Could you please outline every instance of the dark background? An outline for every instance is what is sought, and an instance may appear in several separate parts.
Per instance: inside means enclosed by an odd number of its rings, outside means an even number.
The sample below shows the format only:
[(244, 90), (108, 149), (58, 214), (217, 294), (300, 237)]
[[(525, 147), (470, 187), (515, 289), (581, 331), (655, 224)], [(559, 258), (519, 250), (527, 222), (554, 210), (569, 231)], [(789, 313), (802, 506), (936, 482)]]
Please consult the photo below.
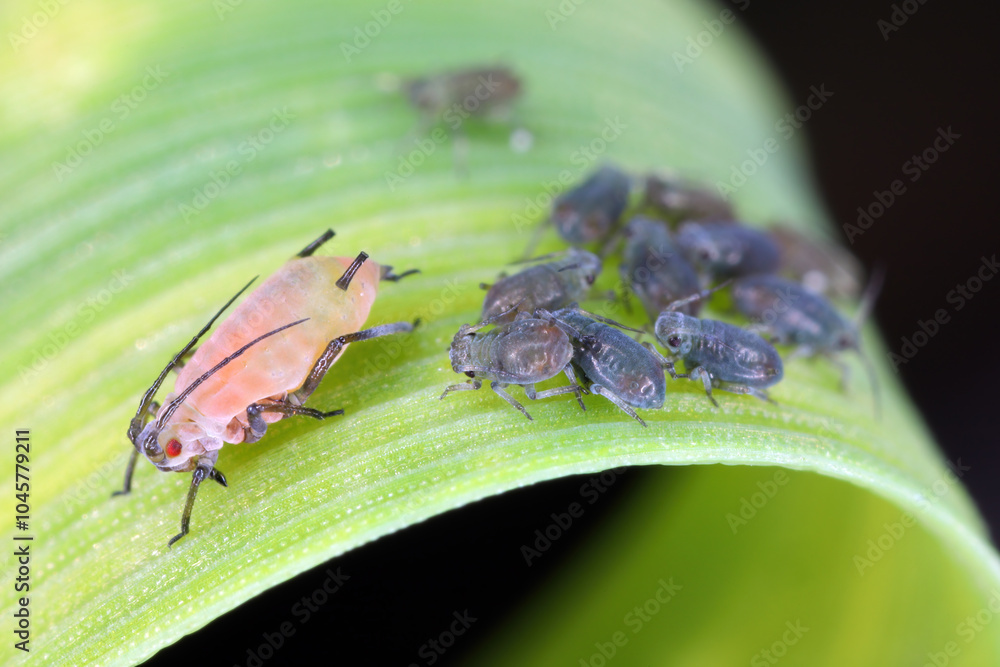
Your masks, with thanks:
[[(995, 388), (1000, 376), (994, 323), (1000, 280), (990, 281), (958, 312), (946, 294), (976, 274), (982, 257), (1000, 253), (994, 198), (997, 111), (992, 94), (997, 84), (998, 49), (991, 6), (931, 0), (923, 5), (910, 1), (917, 11), (885, 40), (876, 22), (891, 19), (891, 2), (767, 3), (752, 0), (737, 19), (756, 36), (785, 81), (792, 100), (805, 100), (810, 86), (823, 84), (836, 95), (805, 125), (823, 195), (835, 221), (856, 222), (858, 206), (867, 207), (896, 179), (903, 179), (907, 189), (851, 247), (868, 268), (881, 261), (889, 272), (875, 315), (889, 348), (899, 352), (901, 337), (909, 337), (941, 307), (952, 317), (909, 362), (901, 366), (899, 373), (949, 460), (971, 467), (963, 478), (996, 535), (1000, 535), (1000, 496)], [(173, 665), (185, 660), (224, 665), (247, 665), (246, 646), (260, 644), (262, 633), (275, 631), (297, 601), (323, 584), (328, 566), (352, 577), (286, 645), (264, 665), (353, 664), (426, 664), (419, 648), (449, 626), (453, 612), (467, 610), (478, 619), (437, 664), (453, 664), (583, 543), (596, 523), (609, 514), (643, 475), (670, 475), (667, 469), (627, 471), (546, 556), (529, 569), (510, 547), (549, 522), (548, 515), (579, 499), (580, 478), (559, 480), (506, 494), (439, 517), (356, 550), (261, 595), (158, 654), (149, 664)], [(939, 128), (951, 128), (961, 136), (915, 183), (902, 170), (905, 162), (932, 145)]]

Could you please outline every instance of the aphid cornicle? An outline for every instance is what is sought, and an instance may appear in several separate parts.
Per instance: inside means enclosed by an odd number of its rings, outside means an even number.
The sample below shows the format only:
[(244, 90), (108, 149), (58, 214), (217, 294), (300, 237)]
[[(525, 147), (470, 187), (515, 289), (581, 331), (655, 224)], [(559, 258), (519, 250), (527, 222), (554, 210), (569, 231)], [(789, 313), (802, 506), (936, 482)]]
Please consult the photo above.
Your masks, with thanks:
[[(718, 403), (712, 395), (713, 387), (729, 392), (752, 395), (766, 401), (773, 402), (764, 390), (780, 381), (783, 376), (783, 366), (780, 356), (771, 344), (755, 333), (721, 321), (697, 318), (669, 309), (659, 315), (655, 324), (655, 335), (659, 343), (666, 348), (671, 356), (683, 361), (687, 372), (681, 375), (668, 368), (673, 378), (688, 378), (701, 381), (710, 400), (718, 408)], [(707, 292), (690, 298), (702, 298)], [(686, 299), (673, 305), (679, 307)]]
[(646, 347), (617, 328), (619, 324), (604, 319), (595, 320), (593, 315), (573, 307), (553, 312), (554, 318), (575, 328), (580, 334), (574, 342), (573, 363), (589, 385), (591, 393), (605, 397), (645, 427), (645, 423), (632, 408), (656, 409), (663, 407), (666, 391), (665, 368), (672, 369), (672, 363), (653, 349)]
[(518, 312), (533, 313), (536, 309), (555, 310), (584, 299), (602, 269), (602, 262), (595, 254), (579, 249), (570, 249), (555, 261), (538, 264), (511, 276), (503, 277), (491, 286), (481, 285), (488, 290), (484, 302), (481, 320), (493, 320), (497, 324), (511, 322)]
[[(619, 269), (622, 281), (639, 299), (651, 320), (655, 321), (659, 314), (673, 302), (698, 293), (700, 289), (698, 276), (694, 269), (673, 241), (669, 230), (664, 222), (637, 215), (628, 222), (623, 231), (625, 244)], [(680, 307), (681, 312), (696, 316), (700, 308), (700, 299)]]
[[(477, 333), (483, 328), (500, 321), (506, 313), (475, 325), (464, 324), (455, 335), (448, 355), (455, 373), (463, 373), (471, 378), (465, 383), (448, 386), (440, 398), (444, 399), (450, 392), (481, 389), (483, 380), (491, 380), (491, 389), (524, 415), (527, 419), (532, 420), (525, 408), (504, 390), (510, 385), (521, 385), (529, 399), (535, 400), (574, 392), (582, 410), (581, 390), (572, 369), (573, 347), (571, 340), (579, 335), (575, 329), (559, 321), (546, 311), (540, 310), (533, 314), (519, 313), (512, 322), (501, 324), (484, 333)], [(537, 392), (533, 385), (554, 377), (564, 372), (572, 384)]]
[[(194, 472), (181, 520), (181, 532), (169, 540), (168, 547), (188, 533), (192, 509), (200, 483), (208, 477), (227, 487), (225, 476), (214, 467), (224, 443), (254, 442), (263, 437), (269, 424), (297, 414), (318, 419), (341, 414), (343, 410), (323, 411), (302, 406), (349, 344), (395, 333), (413, 331), (411, 323), (397, 322), (359, 331), (367, 318), (380, 280), (395, 281), (413, 271), (394, 276), (389, 266), (378, 266), (363, 251), (356, 258), (313, 256), (314, 251), (335, 234), (329, 229), (252, 292), (192, 355), (185, 364), (182, 359), (249, 284), (233, 297), (163, 370), (144, 396), (127, 432), (133, 448), (120, 494), (129, 492), (136, 462), (140, 452), (162, 472)], [(168, 372), (180, 366), (173, 391), (166, 398), (162, 406), (152, 400)]]
[(853, 349), (860, 356), (868, 374), (871, 385), (876, 414), (880, 412), (878, 383), (872, 365), (861, 349), (860, 326), (868, 314), (881, 283), (881, 273), (877, 273), (868, 288), (856, 320), (852, 322), (839, 313), (828, 300), (796, 283), (774, 275), (749, 276), (735, 281), (732, 288), (733, 301), (737, 310), (753, 320), (757, 328), (766, 333), (777, 343), (797, 346), (791, 357), (825, 356), (840, 367), (842, 375), (842, 387), (846, 387), (850, 368), (836, 359), (836, 353)]
[(686, 222), (680, 226), (676, 238), (677, 243), (696, 267), (705, 273), (710, 281), (753, 274), (774, 272), (780, 264), (780, 252), (778, 246), (766, 233), (733, 222)]

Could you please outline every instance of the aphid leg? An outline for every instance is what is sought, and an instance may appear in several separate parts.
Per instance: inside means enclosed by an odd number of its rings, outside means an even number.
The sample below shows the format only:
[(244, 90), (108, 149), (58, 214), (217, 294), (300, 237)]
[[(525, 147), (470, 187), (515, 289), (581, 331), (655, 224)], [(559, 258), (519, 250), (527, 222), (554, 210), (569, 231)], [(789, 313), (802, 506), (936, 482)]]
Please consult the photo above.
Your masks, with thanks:
[(398, 275), (392, 273), (393, 266), (381, 265), (380, 280), (383, 281), (397, 282), (403, 278), (415, 274), (420, 273), (420, 269), (410, 269)]
[(580, 390), (577, 395), (578, 404), (579, 403), (582, 411), (586, 411), (586, 408), (582, 400), (582, 394), (586, 393), (590, 393), (588, 389), (582, 386), (577, 379), (575, 373), (571, 364), (566, 364), (568, 365), (564, 368), (564, 372), (572, 385), (576, 385)]
[(321, 420), (328, 417), (341, 415), (345, 412), (341, 409), (325, 412), (311, 408), (299, 406), (285, 402), (277, 402), (273, 403), (256, 403), (249, 405), (246, 411), (250, 428), (245, 431), (245, 442), (250, 443), (260, 440), (266, 434), (268, 423), (260, 416), (264, 412), (276, 412), (287, 416), (306, 416)]
[(537, 400), (570, 393), (574, 393), (581, 406), (581, 408), (585, 410), (582, 402), (580, 386), (575, 384), (553, 388), (537, 392), (532, 384), (523, 385), (525, 393), (530, 400)]
[(181, 520), (181, 532), (169, 540), (168, 548), (188, 534), (191, 514), (198, 490), (202, 481), (207, 477), (218, 480), (221, 476), (221, 483), (226, 486), (224, 477), (219, 474), (213, 475), (213, 468), (218, 456), (218, 449), (199, 456), (193, 474)]
[(623, 230), (619, 229), (612, 232), (608, 239), (602, 247), (598, 254), (601, 259), (603, 259), (611, 255), (617, 248), (624, 239)]
[(650, 343), (647, 342), (642, 344), (656, 359), (662, 367), (670, 374), (673, 379), (677, 379), (679, 377), (675, 370), (675, 366), (674, 361), (667, 358), (663, 355)]
[(774, 400), (770, 398), (766, 391), (744, 385), (726, 383), (719, 387), (721, 390), (738, 394), (746, 394), (751, 395), (774, 405), (778, 405)]
[(456, 177), (461, 180), (468, 178), (469, 174), (468, 166), (469, 144), (468, 138), (460, 124), (454, 133), (452, 141), (453, 151), (453, 158), (455, 167)]
[(302, 258), (311, 256), (319, 247), (332, 238), (335, 234), (332, 229), (328, 229), (319, 237), (308, 245), (295, 256)]
[(125, 495), (131, 492), (131, 483), (139, 452), (137, 449), (133, 449), (126, 469), (123, 486), (122, 490), (117, 490), (112, 493), (112, 497), (120, 495)]
[(319, 358), (301, 388), (290, 394), (291, 402), (302, 405), (315, 390), (329, 369), (338, 358), (346, 345), (352, 342), (358, 342), (400, 332), (411, 332), (415, 325), (407, 322), (396, 322), (349, 334), (333, 339)]
[[(523, 406), (507, 393), (503, 388), (509, 385), (496, 381), (492, 381), (490, 386), (492, 390), (500, 396), (516, 409), (523, 413), (528, 420), (533, 420), (532, 418)], [(525, 386), (526, 394), (529, 386), (533, 389), (532, 384)]]
[(544, 233), (547, 229), (551, 222), (551, 219), (547, 218), (539, 223), (534, 231), (527, 247), (521, 261), (523, 262), (532, 261), (532, 255), (540, 240)]
[(479, 288), (482, 290), (487, 291), (492, 288), (492, 285), (484, 282), (479, 283)]
[(440, 397), (440, 399), (444, 399), (447, 394), (454, 391), (473, 390), (477, 390), (481, 388), (483, 382), (478, 378), (474, 378), (464, 383), (457, 384), (447, 387)]
[[(123, 488), (112, 493), (112, 497), (119, 495), (125, 495), (131, 492), (131, 483), (139, 453), (139, 449), (135, 449), (131, 452), (124, 479)], [(160, 402), (152, 401), (147, 407), (146, 413), (150, 416), (155, 417), (160, 407)]]
[(832, 364), (838, 368), (840, 372), (840, 390), (846, 393), (848, 390), (850, 382), (851, 371), (849, 365), (837, 358), (830, 356), (829, 358)]
[(216, 468), (213, 467), (209, 474), (209, 478), (215, 481), (225, 488), (228, 488), (228, 483), (223, 473)]
[(632, 408), (618, 397), (599, 384), (595, 384), (590, 387), (592, 393), (602, 396), (615, 404), (619, 408), (640, 423), (644, 427), (648, 426), (635, 412)]
[(705, 389), (707, 396), (716, 408), (720, 406), (712, 394), (712, 378), (708, 371), (699, 366), (690, 371), (686, 376), (679, 375), (676, 377), (687, 377), (694, 381), (701, 380)]

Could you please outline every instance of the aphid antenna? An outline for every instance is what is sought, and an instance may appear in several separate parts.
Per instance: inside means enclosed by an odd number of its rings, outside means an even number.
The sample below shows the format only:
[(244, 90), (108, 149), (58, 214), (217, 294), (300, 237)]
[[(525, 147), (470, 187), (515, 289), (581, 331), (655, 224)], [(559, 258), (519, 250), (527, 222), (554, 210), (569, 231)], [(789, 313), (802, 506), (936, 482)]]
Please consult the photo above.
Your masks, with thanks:
[(253, 346), (267, 338), (304, 322), (310, 318), (305, 318), (287, 324), (266, 333), (249, 342), (221, 361), (189, 385), (185, 390), (169, 403), (156, 420), (156, 431), (162, 429), (177, 409), (195, 389), (217, 372), (241, 356)]
[(506, 265), (513, 266), (538, 262), (556, 258), (564, 257), (568, 255), (570, 251), (568, 248), (564, 250), (551, 252), (543, 255), (531, 257), (525, 257), (521, 259), (510, 262)]
[(873, 364), (861, 347), (861, 327), (870, 316), (884, 283), (886, 272), (884, 265), (878, 263), (873, 270), (863, 296), (861, 305), (855, 317), (854, 323), (856, 332), (855, 348), (862, 361), (868, 375), (872, 390), (876, 418), (881, 419), (881, 407), (880, 388)]
[(616, 321), (586, 310), (575, 303), (568, 306), (568, 308), (597, 321), (625, 330), (637, 333), (647, 333), (642, 330), (633, 328)]
[[(598, 256), (602, 261), (614, 253), (624, 240), (625, 238), (624, 228), (620, 220), (615, 223), (615, 228), (599, 251)], [(622, 215), (622, 221), (627, 217), (634, 217)]]
[(886, 274), (886, 270), (883, 264), (879, 263), (874, 267), (867, 286), (864, 293), (860, 307), (854, 319), (855, 326), (859, 329), (868, 318), (873, 310), (876, 301), (884, 284)]
[(180, 350), (166, 366), (143, 396), (135, 416), (130, 423), (128, 431), (128, 436), (131, 442), (135, 442), (143, 427), (144, 419), (153, 398), (167, 375), (192, 348), (196, 345), (199, 340), (212, 326), (221, 315), (259, 276), (255, 276), (225, 304), (191, 340), (185, 347)]
[(672, 302), (663, 311), (675, 311), (679, 308), (695, 301), (707, 298), (716, 292), (728, 286), (734, 280), (730, 278), (712, 288), (705, 290)]
[(538, 223), (529, 241), (521, 260), (516, 261), (511, 264), (527, 263), (538, 260), (532, 258), (532, 254), (545, 232), (552, 223), (551, 217), (547, 217)]
[(525, 300), (523, 297), (522, 299), (508, 307), (508, 308), (487, 319), (483, 320), (466, 331), (470, 332), (474, 332), (492, 324), (499, 320), (516, 311)]

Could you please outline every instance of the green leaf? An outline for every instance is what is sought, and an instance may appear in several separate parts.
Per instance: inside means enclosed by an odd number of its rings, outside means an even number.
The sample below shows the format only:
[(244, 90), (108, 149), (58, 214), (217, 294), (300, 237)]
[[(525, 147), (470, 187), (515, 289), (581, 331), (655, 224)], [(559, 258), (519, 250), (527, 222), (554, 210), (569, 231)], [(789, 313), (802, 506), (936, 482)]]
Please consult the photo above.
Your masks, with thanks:
[[(573, 664), (622, 627), (624, 610), (652, 594), (662, 573), (685, 584), (670, 612), (678, 632), (637, 635), (619, 665), (683, 654), (748, 658), (781, 635), (784, 620), (816, 618), (801, 654), (847, 656), (850, 647), (881, 647), (886, 662), (911, 663), (957, 640), (964, 664), (986, 664), (1000, 649), (1000, 624), (986, 625), (967, 646), (956, 625), (983, 607), (1000, 577), (997, 557), (968, 498), (958, 483), (934, 491), (949, 475), (919, 418), (884, 364), (885, 416), (874, 421), (870, 394), (858, 380), (841, 393), (833, 366), (793, 361), (771, 404), (725, 394), (715, 410), (693, 383), (671, 382), (665, 409), (644, 414), (651, 427), (643, 429), (608, 403), (590, 397), (585, 415), (568, 399), (534, 403), (530, 424), (488, 390), (436, 399), (454, 379), (445, 350), (460, 324), (477, 320), (482, 294), (477, 287), (523, 251), (533, 230), (518, 226), (516, 214), (532, 218), (562, 177), (577, 180), (600, 159), (612, 159), (633, 170), (666, 166), (711, 182), (724, 180), (771, 136), (780, 146), (734, 195), (748, 220), (790, 219), (816, 231), (824, 219), (803, 166), (800, 133), (786, 140), (775, 123), (804, 100), (785, 99), (738, 28), (732, 24), (680, 72), (674, 57), (720, 8), (685, 2), (584, 3), (553, 27), (558, 4), (408, 1), (349, 62), (344, 51), (384, 5), (359, 3), (177, 3), (148, 6), (109, 0), (83, 5), (8, 3), (3, 20), (11, 47), (3, 52), (0, 179), (0, 291), (4, 305), (0, 414), (6, 429), (31, 429), (31, 654), (41, 665), (134, 664), (270, 586), (368, 541), (483, 497), (541, 480), (624, 465), (717, 463), (780, 466), (798, 471), (745, 531), (733, 536), (724, 519), (770, 470), (691, 469), (676, 489), (646, 491), (609, 535), (526, 613), (517, 655), (551, 655), (550, 664)], [(204, 487), (195, 508), (191, 534), (169, 551), (188, 483), (187, 475), (165, 475), (140, 462), (131, 496), (112, 499), (130, 450), (124, 432), (140, 395), (171, 356), (249, 276), (270, 273), (328, 226), (338, 231), (330, 249), (344, 256), (366, 249), (378, 261), (423, 272), (381, 291), (371, 322), (423, 317), (418, 333), (352, 346), (309, 403), (347, 414), (324, 422), (285, 420), (259, 444), (227, 447), (219, 459), (231, 488)], [(534, 147), (520, 154), (507, 147), (508, 126), (468, 121), (468, 178), (459, 177), (449, 141), (419, 154), (416, 115), (389, 86), (401, 76), (498, 60), (510, 63), (526, 80), (517, 118), (534, 134)], [(868, 573), (858, 575), (851, 560), (906, 510), (918, 521)], [(420, 165), (393, 190), (385, 179), (404, 159)], [(0, 599), (7, 620), (19, 602), (7, 585)], [(882, 645), (879, 623), (890, 624), (895, 643)], [(789, 545), (781, 558), (766, 557), (775, 543)], [(873, 330), (865, 344), (885, 359)], [(14, 663), (30, 659), (4, 643)], [(598, 287), (614, 286), (613, 266)], [(559, 248), (550, 232), (543, 249)]]

